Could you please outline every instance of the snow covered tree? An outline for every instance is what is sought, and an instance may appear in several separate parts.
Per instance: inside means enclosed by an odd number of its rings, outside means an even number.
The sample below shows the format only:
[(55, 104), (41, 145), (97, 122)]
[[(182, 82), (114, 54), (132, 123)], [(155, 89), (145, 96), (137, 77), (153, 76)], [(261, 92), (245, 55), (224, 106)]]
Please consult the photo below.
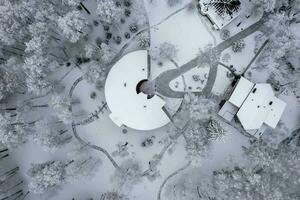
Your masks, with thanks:
[(20, 169), (19, 167), (12, 167), (16, 164), (15, 163), (11, 161), (14, 160), (9, 158), (8, 149), (0, 145), (0, 161), (1, 166), (0, 183), (0, 198), (3, 199), (14, 199), (23, 198), (24, 192), (24, 181), (20, 175), (19, 173)]
[(80, 181), (87, 180), (93, 176), (97, 171), (98, 170), (101, 163), (101, 159), (99, 157), (92, 149), (87, 146), (85, 146), (79, 145), (81, 146), (76, 146), (76, 147), (72, 152), (68, 154), (68, 157), (70, 161), (68, 165), (65, 168), (65, 178), (67, 182), (72, 183), (77, 183)]
[(73, 11), (69, 12), (65, 15), (63, 17), (59, 17), (58, 20), (58, 25), (60, 29), (61, 29), (64, 36), (69, 39), (70, 42), (74, 43), (78, 41), (80, 37), (84, 35), (85, 33), (85, 29), (87, 25), (87, 21), (86, 20), (79, 11)]
[(239, 52), (243, 52), (241, 51), (245, 48), (246, 44), (244, 40), (242, 39), (237, 41), (232, 44), (232, 51), (236, 53)]
[(166, 42), (162, 43), (159, 47), (159, 58), (162, 59), (170, 59), (168, 60), (176, 58), (178, 53), (178, 50), (175, 45), (172, 44), (168, 42)]
[(0, 65), (0, 78), (1, 76), (0, 83), (0, 101), (4, 99), (10, 95), (10, 94), (14, 94), (16, 90), (18, 87), (18, 82), (19, 82), (18, 78), (15, 74), (8, 72), (5, 68)]
[(57, 117), (65, 123), (68, 124), (73, 120), (73, 116), (71, 110), (71, 100), (68, 98), (57, 95), (53, 95), (51, 99), (50, 105), (54, 110), (55, 112)]
[(19, 116), (17, 117), (25, 119), (32, 113), (29, 113), (35, 110), (33, 109), (44, 108), (48, 107), (48, 104), (46, 104), (34, 105), (33, 102), (29, 101), (19, 101), (16, 106), (9, 108), (15, 111), (16, 116)]
[(14, 56), (10, 57), (2, 63), (0, 65), (0, 78), (1, 76), (0, 83), (0, 101), (11, 95), (16, 94), (22, 94), (26, 92), (26, 86), (24, 78), (24, 73), (22, 70), (22, 64), (19, 58), (18, 58)]
[(141, 142), (142, 147), (149, 147), (153, 146), (155, 138), (155, 136), (151, 136), (146, 138), (142, 141), (142, 144)]
[(110, 46), (104, 43), (102, 43), (100, 47), (100, 57), (103, 62), (107, 64), (107, 63), (111, 62), (115, 55), (116, 54)]
[[(173, 200), (180, 199), (203, 199), (207, 200), (216, 199), (223, 199), (238, 200), (242, 199), (253, 200), (261, 199), (268, 200), (280, 200), (284, 199), (291, 200), (299, 199), (300, 173), (300, 146), (296, 145), (292, 142), (285, 142), (278, 146), (276, 145), (269, 145), (262, 141), (257, 141), (248, 147), (244, 147), (244, 153), (247, 161), (240, 163), (230, 162), (231, 167), (227, 167), (213, 171), (212, 177), (207, 177), (206, 174), (199, 174), (202, 172), (197, 172), (198, 169), (193, 169), (189, 174), (184, 174), (175, 180), (175, 182), (170, 184), (166, 187), (166, 196)], [(296, 136), (298, 135), (296, 131)]]
[(31, 181), (28, 186), (30, 192), (38, 194), (42, 194), (47, 191), (55, 189), (63, 183), (65, 179), (65, 168), (66, 164), (60, 161), (48, 161), (48, 162), (37, 164), (32, 164), (30, 170), (29, 168), (28, 174), (31, 178)]
[(84, 49), (85, 51), (85, 56), (88, 58), (92, 59), (96, 59), (98, 57), (99, 57), (100, 52), (99, 54), (100, 48), (98, 46), (91, 44), (86, 44)]
[(199, 53), (198, 54), (199, 58), (198, 60), (199, 64), (210, 64), (218, 62), (220, 59), (220, 55), (218, 51), (216, 51), (216, 50), (211, 43), (199, 49)]
[(37, 95), (42, 94), (48, 90), (51, 85), (51, 84), (48, 79), (47, 81), (48, 74), (49, 72), (57, 67), (57, 62), (53, 62), (49, 61), (49, 59), (45, 57), (36, 55), (32, 55), (32, 56), (26, 58), (23, 65), (23, 68), (26, 75), (26, 81), (27, 87), (29, 92), (32, 92)]
[(260, 11), (261, 12), (266, 12), (270, 13), (274, 12), (274, 11), (282, 6), (289, 4), (287, 0), (257, 0), (249, 2), (255, 6), (252, 8), (254, 12)]
[(254, 200), (258, 199), (275, 200), (280, 200), (285, 199), (290, 200), (299, 199), (299, 193), (298, 189), (300, 185), (300, 155), (299, 157), (300, 151), (299, 147), (287, 145), (288, 146), (278, 148), (275, 146), (268, 145), (261, 141), (257, 141), (255, 144), (243, 149), (248, 160), (246, 164), (232, 168), (227, 168), (220, 170), (214, 172), (211, 184), (213, 191), (210, 195), (212, 198), (221, 199), (245, 199)]
[(85, 178), (91, 177), (96, 171), (100, 163), (100, 159), (86, 146), (77, 149), (68, 155), (69, 159), (65, 162), (56, 160), (52, 161), (48, 161), (43, 163), (33, 164), (32, 165), (27, 174), (31, 177), (31, 181), (29, 184), (29, 191), (37, 194), (41, 194), (47, 191), (57, 189), (61, 185), (65, 183), (72, 183), (77, 182)]
[(216, 113), (217, 109), (217, 104), (214, 99), (203, 97), (205, 96), (197, 96), (194, 94), (188, 94), (190, 95), (186, 95), (184, 100), (186, 105), (189, 112), (189, 115), (190, 117), (193, 121), (204, 120), (204, 121), (209, 119)]
[(295, 35), (291, 29), (292, 28), (288, 25), (290, 24), (292, 19), (288, 16), (282, 13), (278, 13), (268, 16), (268, 20), (265, 24), (268, 31), (270, 42), (268, 45), (268, 50), (272, 52), (264, 51), (264, 52), (269, 54), (271, 58), (278, 59), (279, 59), (287, 55), (291, 52), (295, 51), (297, 52), (297, 48), (299, 44), (299, 40)]
[(207, 98), (203, 96), (197, 96), (193, 94), (190, 94), (185, 96), (183, 105), (182, 109), (187, 110), (187, 115), (189, 119), (189, 126), (187, 130), (183, 134), (186, 141), (186, 145), (185, 147), (188, 153), (188, 157), (196, 163), (200, 162), (202, 158), (207, 156), (209, 152), (212, 142), (217, 139), (221, 139), (225, 134), (225, 130), (221, 127), (219, 123), (215, 118), (215, 114), (217, 111), (217, 105), (216, 101), (211, 98)]
[(111, 178), (116, 188), (123, 192), (130, 192), (135, 184), (139, 183), (141, 181), (141, 177), (142, 171), (140, 163), (137, 161), (132, 159), (128, 159), (123, 162), (120, 167), (122, 169), (120, 170), (117, 169)]
[(131, 17), (133, 20), (135, 24), (137, 24), (138, 27), (143, 27), (147, 26), (148, 21), (146, 12), (144, 4), (144, 1), (142, 1), (132, 0), (130, 8), (132, 12)]
[(29, 128), (25, 122), (21, 119), (17, 118), (14, 122), (10, 119), (10, 115), (8, 114), (0, 114), (0, 143), (1, 143), (9, 148), (16, 148), (20, 145), (23, 144), (28, 141), (28, 138), (31, 132)]
[(94, 61), (93, 61), (86, 65), (85, 65), (83, 69), (85, 73), (84, 76), (85, 79), (90, 83), (94, 84), (98, 82), (102, 83), (103, 87), (104, 86), (104, 82), (106, 77), (106, 70), (103, 65)]
[(220, 122), (215, 119), (210, 119), (207, 124), (206, 127), (206, 131), (208, 131), (211, 140), (217, 140), (221, 139), (226, 135), (226, 131), (222, 125), (221, 126)]
[(20, 1), (2, 0), (0, 3), (0, 41), (7, 45), (11, 45), (17, 42), (22, 42), (25, 37), (26, 37), (28, 32), (27, 33), (28, 18), (30, 18), (30, 14), (29, 10), (31, 6), (31, 5), (30, 1)]
[(123, 13), (123, 11), (119, 6), (118, 8), (113, 0), (97, 0), (97, 13), (99, 16), (101, 21), (105, 22), (106, 23), (111, 24), (114, 22), (119, 22), (120, 19)]
[(74, 6), (78, 6), (80, 4), (81, 0), (62, 0), (63, 3), (67, 5)]
[(220, 32), (220, 37), (222, 40), (226, 40), (230, 38), (231, 34), (229, 30), (227, 29), (222, 29)]
[(149, 48), (150, 46), (150, 37), (148, 33), (141, 33), (143, 34), (139, 34), (137, 37), (137, 40), (139, 47), (144, 48)]
[(49, 25), (45, 22), (37, 22), (28, 26), (28, 28), (32, 38), (27, 42), (25, 42), (26, 47), (25, 52), (28, 53), (32, 53), (40, 55), (44, 55), (47, 51), (46, 51), (49, 47), (50, 38), (49, 35)]
[(298, 48), (300, 44), (300, 39), (294, 32), (292, 28), (292, 24), (294, 23), (293, 16), (289, 16), (284, 13), (274, 13), (268, 17), (268, 21), (265, 23), (266, 28), (265, 35), (258, 35), (256, 38), (256, 46), (261, 45), (267, 38), (269, 41), (264, 51), (263, 51), (255, 64), (257, 70), (263, 71), (269, 71), (270, 73), (269, 81), (274, 83), (278, 82), (277, 89), (283, 89), (285, 88), (293, 92), (297, 96), (297, 92), (299, 87), (298, 78), (300, 73), (300, 69), (299, 65), (300, 61), (299, 57), (300, 55), (300, 49)]
[(34, 125), (35, 127), (35, 131), (33, 135), (33, 141), (44, 147), (45, 150), (53, 152), (57, 150), (59, 148), (63, 146), (71, 140), (72, 136), (72, 135), (68, 134), (68, 130), (66, 129), (60, 129), (58, 123), (59, 125), (59, 120), (56, 118), (43, 118), (35, 123)]
[(186, 141), (186, 145), (185, 148), (188, 154), (188, 157), (196, 163), (200, 162), (200, 160), (208, 155), (211, 145), (212, 140), (211, 139), (211, 135), (201, 123), (205, 124), (203, 123), (205, 122), (199, 122), (199, 124), (195, 124), (189, 128), (189, 129), (184, 132), (184, 137)]

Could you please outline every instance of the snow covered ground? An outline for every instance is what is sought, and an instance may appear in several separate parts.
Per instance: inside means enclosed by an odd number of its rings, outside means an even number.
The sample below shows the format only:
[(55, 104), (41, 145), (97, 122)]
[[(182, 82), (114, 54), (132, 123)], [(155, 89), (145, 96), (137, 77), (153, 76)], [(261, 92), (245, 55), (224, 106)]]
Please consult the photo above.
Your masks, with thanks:
[[(151, 159), (153, 155), (160, 152), (164, 145), (163, 140), (167, 137), (170, 124), (165, 127), (152, 131), (145, 132), (128, 129), (125, 127), (120, 128), (111, 121), (109, 117), (109, 111), (105, 110), (103, 114), (100, 114), (99, 119), (92, 123), (84, 126), (77, 127), (77, 130), (82, 138), (90, 143), (104, 148), (111, 153), (115, 151), (119, 142), (124, 143), (128, 142), (128, 147), (129, 157), (133, 157), (140, 162), (144, 169), (148, 168), (148, 163)], [(198, 16), (197, 12), (190, 12), (183, 10), (154, 29), (151, 29), (151, 49), (156, 47), (166, 40), (176, 45), (179, 51), (176, 61), (180, 66), (196, 56), (200, 48), (208, 44), (213, 43), (213, 40)], [(114, 170), (109, 160), (104, 157), (100, 153), (95, 150), (95, 154), (99, 154), (102, 160), (102, 165), (92, 178), (76, 184), (68, 185), (64, 185), (60, 191), (54, 196), (48, 199), (69, 199), (73, 197), (76, 199), (86, 199), (90, 197), (99, 198), (99, 194), (114, 188), (109, 182)], [(185, 143), (182, 137), (175, 145), (175, 150), (171, 155), (166, 154), (161, 164), (159, 165), (161, 176), (152, 182), (145, 178), (141, 184), (137, 185), (131, 193), (137, 199), (151, 200), (155, 199), (160, 185), (163, 179), (178, 168), (186, 164), (184, 147)], [(66, 148), (58, 154), (50, 154), (42, 150), (38, 145), (31, 143), (27, 144), (13, 153), (13, 154), (25, 177), (31, 163), (43, 162), (48, 160), (65, 156), (68, 152), (68, 148)], [(92, 113), (105, 101), (104, 94), (85, 81), (81, 81), (77, 86), (74, 92), (73, 98), (79, 99), (81, 104), (74, 106), (74, 112), (84, 111), (84, 115), (88, 116)], [(235, 141), (238, 139), (244, 142), (248, 140), (236, 132), (226, 138), (226, 142), (220, 141), (214, 145), (212, 155), (207, 161), (203, 161), (202, 166), (204, 171), (210, 168), (214, 163), (225, 162), (228, 155), (239, 155), (239, 148), (241, 143)], [(184, 77), (189, 91), (199, 90), (205, 83), (205, 74), (207, 74), (207, 68), (196, 68), (184, 74)], [(170, 9), (163, 2), (161, 6), (152, 6), (148, 12), (151, 25), (155, 24), (178, 8)], [(162, 67), (158, 66), (156, 62), (152, 62), (151, 68), (153, 77), (165, 70), (175, 67), (172, 63), (166, 62)], [(71, 86), (72, 82), (82, 75), (79, 70), (74, 69), (71, 73), (64, 81), (68, 90)], [(155, 136), (155, 140), (154, 145), (148, 148), (141, 147), (141, 143), (146, 137)], [(194, 81), (192, 75), (198, 74), (200, 77), (200, 83)], [(43, 198), (39, 196), (30, 195), (30, 199), (34, 200)], [(115, 157), (116, 161), (120, 163), (126, 158)], [(90, 96), (92, 92), (96, 92), (96, 98), (91, 100)], [(123, 128), (127, 130), (126, 134), (123, 133)], [(30, 159), (26, 158), (30, 155)]]
[[(77, 123), (83, 119), (94, 118), (91, 123), (75, 126), (79, 137), (89, 146), (101, 147), (107, 151), (119, 165), (130, 158), (140, 163), (143, 172), (149, 168), (149, 162), (157, 155), (164, 151), (168, 147), (158, 167), (160, 174), (155, 180), (150, 180), (143, 176), (141, 181), (133, 187), (132, 191), (127, 191), (130, 200), (152, 200), (156, 199), (162, 183), (173, 172), (186, 165), (189, 161), (186, 150), (186, 140), (182, 135), (169, 148), (168, 143), (175, 134), (174, 124), (170, 123), (158, 129), (149, 131), (139, 131), (124, 126), (118, 127), (109, 117), (110, 111), (105, 105), (106, 100), (103, 89), (99, 90), (96, 86), (83, 79), (76, 86), (72, 95), (72, 100), (79, 100), (71, 107)], [(155, 4), (150, 4), (148, 0), (144, 0), (150, 27), (151, 43), (149, 50), (150, 54), (156, 51), (162, 43), (168, 42), (174, 45), (179, 52), (173, 60), (161, 60), (151, 57), (151, 80), (165, 71), (177, 68), (183, 65), (198, 56), (200, 50), (211, 44), (215, 46), (221, 42), (220, 32), (213, 29), (205, 17), (201, 16), (196, 9), (189, 10), (190, 0), (185, 0), (180, 4), (170, 8), (165, 1), (157, 0)], [(110, 190), (119, 190), (113, 180), (115, 169), (108, 157), (98, 150), (92, 149), (96, 157), (101, 158), (101, 165), (91, 178), (72, 184), (64, 184), (54, 193), (49, 196), (30, 193), (25, 199), (32, 200), (63, 200), (70, 199), (81, 200), (93, 198), (100, 199), (101, 195)], [(249, 138), (241, 134), (239, 130), (225, 123), (221, 122), (227, 133), (222, 139), (214, 141), (210, 149), (209, 155), (202, 159), (200, 163), (192, 163), (191, 168), (199, 171), (204, 174), (208, 174), (214, 170), (227, 166), (231, 157), (236, 162), (245, 162), (242, 153), (242, 146), (249, 146)], [(234, 79), (231, 69), (237, 74), (241, 74), (255, 55), (255, 37), (261, 32), (256, 32), (243, 39), (246, 45), (242, 52), (234, 52), (230, 46), (221, 53), (221, 58), (217, 70), (216, 79), (212, 89), (212, 93), (221, 97), (228, 91)], [(26, 182), (30, 182), (28, 171), (33, 163), (39, 163), (57, 159), (65, 160), (75, 146), (69, 144), (54, 152), (50, 153), (32, 141), (30, 141), (18, 148), (12, 150), (11, 155), (16, 165), (20, 167), (20, 173)], [(204, 65), (193, 68), (170, 82), (170, 87), (175, 91), (200, 92), (206, 86), (210, 67)], [(299, 125), (300, 113), (300, 107), (295, 95), (288, 91), (284, 91), (278, 96), (287, 103), (287, 107), (282, 117), (280, 126), (278, 130), (286, 128), (291, 131)], [(81, 69), (72, 66), (72, 70), (63, 80), (65, 96), (68, 96), (74, 82), (84, 75)], [(237, 26), (240, 19), (236, 19), (226, 28), (234, 35), (260, 19), (256, 16), (252, 16), (243, 23)], [(166, 109), (171, 113), (176, 113), (177, 109), (182, 106), (183, 100), (164, 97), (170, 106)], [(87, 40), (95, 44), (98, 37), (103, 37), (104, 33), (103, 27), (95, 27)], [(251, 80), (255, 82), (266, 82), (267, 72), (252, 71)], [(134, 41), (122, 54), (141, 48)], [(112, 44), (114, 51), (125, 46), (130, 39), (124, 40), (119, 44)], [(124, 35), (129, 22), (125, 22), (115, 36)], [(143, 146), (143, 142), (148, 138), (153, 138), (153, 144), (147, 147)], [(120, 145), (127, 148), (124, 155), (118, 154), (117, 150)], [(93, 14), (96, 7), (94, 3), (85, 4)], [(48, 103), (46, 97), (33, 101), (38, 104)], [(91, 23), (98, 16), (85, 14)], [(40, 111), (34, 116), (47, 116), (47, 112)], [(288, 135), (280, 135), (281, 139)], [(67, 128), (72, 129), (70, 123)], [(94, 116), (103, 107), (101, 112)], [(81, 67), (86, 67), (84, 63)]]

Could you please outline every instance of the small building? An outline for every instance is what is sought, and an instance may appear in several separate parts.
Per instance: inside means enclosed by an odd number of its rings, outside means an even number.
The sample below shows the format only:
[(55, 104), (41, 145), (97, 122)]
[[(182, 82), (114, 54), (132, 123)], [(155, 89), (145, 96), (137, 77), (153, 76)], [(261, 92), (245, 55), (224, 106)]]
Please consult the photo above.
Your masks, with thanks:
[(150, 130), (162, 127), (171, 121), (163, 109), (165, 105), (165, 101), (154, 93), (147, 94), (138, 90), (140, 86), (145, 87), (148, 91), (148, 85), (144, 84), (148, 78), (149, 73), (148, 50), (139, 50), (127, 54), (120, 59), (111, 69), (107, 77), (105, 85), (105, 96), (108, 107), (111, 111), (110, 118), (116, 125), (120, 126), (124, 125), (133, 129), (140, 130)]
[(244, 8), (244, 4), (243, 0), (199, 0), (198, 3), (198, 7), (200, 14), (207, 17), (214, 27), (215, 29), (219, 30), (221, 29), (230, 23), (239, 16), (240, 12), (243, 6)]
[(218, 113), (222, 117), (229, 122), (231, 122), (235, 116), (246, 131), (257, 138), (261, 136), (267, 127), (275, 128), (277, 125), (286, 107), (286, 103), (274, 96), (274, 92), (270, 84), (263, 83), (255, 84), (243, 77), (241, 77), (235, 86), (229, 98), (222, 107)]

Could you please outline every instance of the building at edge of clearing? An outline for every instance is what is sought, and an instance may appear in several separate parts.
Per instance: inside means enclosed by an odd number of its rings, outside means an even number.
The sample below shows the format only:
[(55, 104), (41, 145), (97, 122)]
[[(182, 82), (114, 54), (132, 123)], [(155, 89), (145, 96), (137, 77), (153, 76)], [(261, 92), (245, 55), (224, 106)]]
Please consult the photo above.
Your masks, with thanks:
[(275, 96), (272, 88), (270, 84), (262, 83), (255, 84), (243, 77), (241, 77), (235, 86), (229, 98), (222, 107), (218, 113), (221, 117), (230, 122), (231, 122), (235, 116), (241, 124), (245, 131), (257, 138), (259, 138), (264, 132), (267, 127), (275, 128), (277, 125), (286, 107), (286, 103), (281, 100)]

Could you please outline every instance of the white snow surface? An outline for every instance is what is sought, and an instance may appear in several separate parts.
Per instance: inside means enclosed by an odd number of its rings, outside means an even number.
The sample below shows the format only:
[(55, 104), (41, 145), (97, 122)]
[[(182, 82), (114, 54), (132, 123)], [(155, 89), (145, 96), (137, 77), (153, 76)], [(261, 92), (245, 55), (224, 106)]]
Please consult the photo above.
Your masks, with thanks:
[[(120, 142), (129, 142), (129, 156), (124, 158), (120, 157), (114, 157), (118, 164), (130, 157), (140, 161), (143, 170), (147, 169), (149, 160), (151, 160), (154, 154), (158, 154), (164, 147), (164, 139), (168, 137), (172, 124), (150, 131), (142, 131), (120, 127), (113, 123), (109, 116), (110, 112), (105, 109), (98, 119), (90, 124), (77, 127), (77, 131), (82, 138), (92, 144), (103, 147), (110, 153), (116, 150), (116, 145)], [(155, 49), (162, 43), (166, 41), (176, 45), (179, 51), (175, 60), (180, 66), (196, 56), (199, 50), (208, 44), (220, 41), (217, 32), (209, 32), (197, 12), (189, 12), (183, 10), (151, 30), (151, 49)], [(95, 154), (102, 158), (102, 165), (95, 175), (87, 180), (72, 184), (63, 184), (59, 190), (52, 196), (44, 196), (29, 194), (27, 200), (62, 200), (73, 199), (80, 200), (92, 198), (99, 199), (102, 193), (115, 188), (111, 182), (111, 177), (115, 170), (108, 159), (98, 151), (94, 150)], [(174, 145), (174, 153), (167, 153), (158, 167), (161, 175), (153, 182), (145, 178), (131, 190), (130, 200), (156, 200), (159, 187), (165, 178), (173, 172), (187, 163), (184, 140), (182, 136)], [(215, 170), (227, 166), (228, 157), (234, 156), (236, 162), (243, 162), (241, 146), (248, 146), (248, 139), (231, 126), (227, 131), (232, 134), (227, 135), (224, 140), (216, 141), (213, 145), (209, 156), (201, 161), (201, 166), (197, 166), (197, 170), (206, 175)], [(10, 153), (19, 167), (22, 175), (27, 183), (30, 180), (27, 173), (31, 163), (39, 163), (54, 159), (64, 159), (72, 147), (68, 146), (53, 153), (48, 152), (31, 141)], [(81, 104), (74, 106), (74, 114), (83, 114), (86, 118), (99, 107), (105, 99), (104, 91), (100, 91), (84, 80), (79, 83), (74, 92), (73, 99), (78, 98)], [(285, 111), (282, 116), (281, 121), (288, 129), (292, 130), (298, 125), (300, 117), (300, 109), (299, 104), (293, 95), (283, 93), (278, 97), (288, 103)], [(150, 25), (155, 25), (170, 14), (191, 1), (183, 0), (183, 4), (170, 8), (166, 5), (166, 1), (157, 0), (157, 4), (151, 5), (145, 0), (145, 4), (148, 11)], [(242, 53), (234, 54), (229, 47), (225, 52), (231, 54), (231, 58), (226, 64), (232, 64), (241, 72), (253, 55), (255, 33), (245, 39), (246, 47)], [(213, 91), (217, 94), (222, 94), (230, 84), (231, 80), (225, 76), (229, 71), (219, 66), (217, 78)], [(170, 62), (165, 62), (161, 68), (156, 62), (152, 62), (151, 74), (155, 77), (165, 70), (177, 67)], [(75, 80), (83, 74), (78, 69), (74, 69), (63, 81), (67, 92)], [(255, 19), (248, 21), (237, 28), (235, 21), (226, 28), (231, 30), (232, 35), (239, 31), (260, 17), (254, 16)], [(148, 148), (141, 147), (141, 141), (150, 136), (155, 136), (154, 145)], [(266, 73), (254, 72), (252, 82), (265, 82)], [(184, 74), (187, 86), (196, 87), (188, 81), (195, 72)], [(184, 91), (183, 79), (179, 76), (178, 81), (180, 89)], [(199, 72), (200, 76), (205, 78), (206, 70), (195, 70)], [(96, 91), (97, 99), (91, 99), (89, 94)], [(48, 113), (39, 112), (35, 116), (42, 116)], [(45, 99), (38, 99), (36, 103), (42, 103)], [(182, 100), (177, 100), (175, 108), (180, 104)], [(127, 130), (126, 134), (122, 133), (123, 128)]]
[(161, 108), (166, 104), (163, 99), (156, 95), (149, 99), (148, 100), (147, 95), (142, 92), (138, 93), (137, 88), (140, 81), (147, 80), (148, 74), (147, 70), (148, 68), (148, 50), (138, 50), (130, 53), (122, 57), (111, 69), (107, 77), (105, 85), (105, 96), (108, 106), (112, 112), (110, 117), (118, 126), (124, 125), (137, 130), (150, 130), (162, 127), (171, 121)]

